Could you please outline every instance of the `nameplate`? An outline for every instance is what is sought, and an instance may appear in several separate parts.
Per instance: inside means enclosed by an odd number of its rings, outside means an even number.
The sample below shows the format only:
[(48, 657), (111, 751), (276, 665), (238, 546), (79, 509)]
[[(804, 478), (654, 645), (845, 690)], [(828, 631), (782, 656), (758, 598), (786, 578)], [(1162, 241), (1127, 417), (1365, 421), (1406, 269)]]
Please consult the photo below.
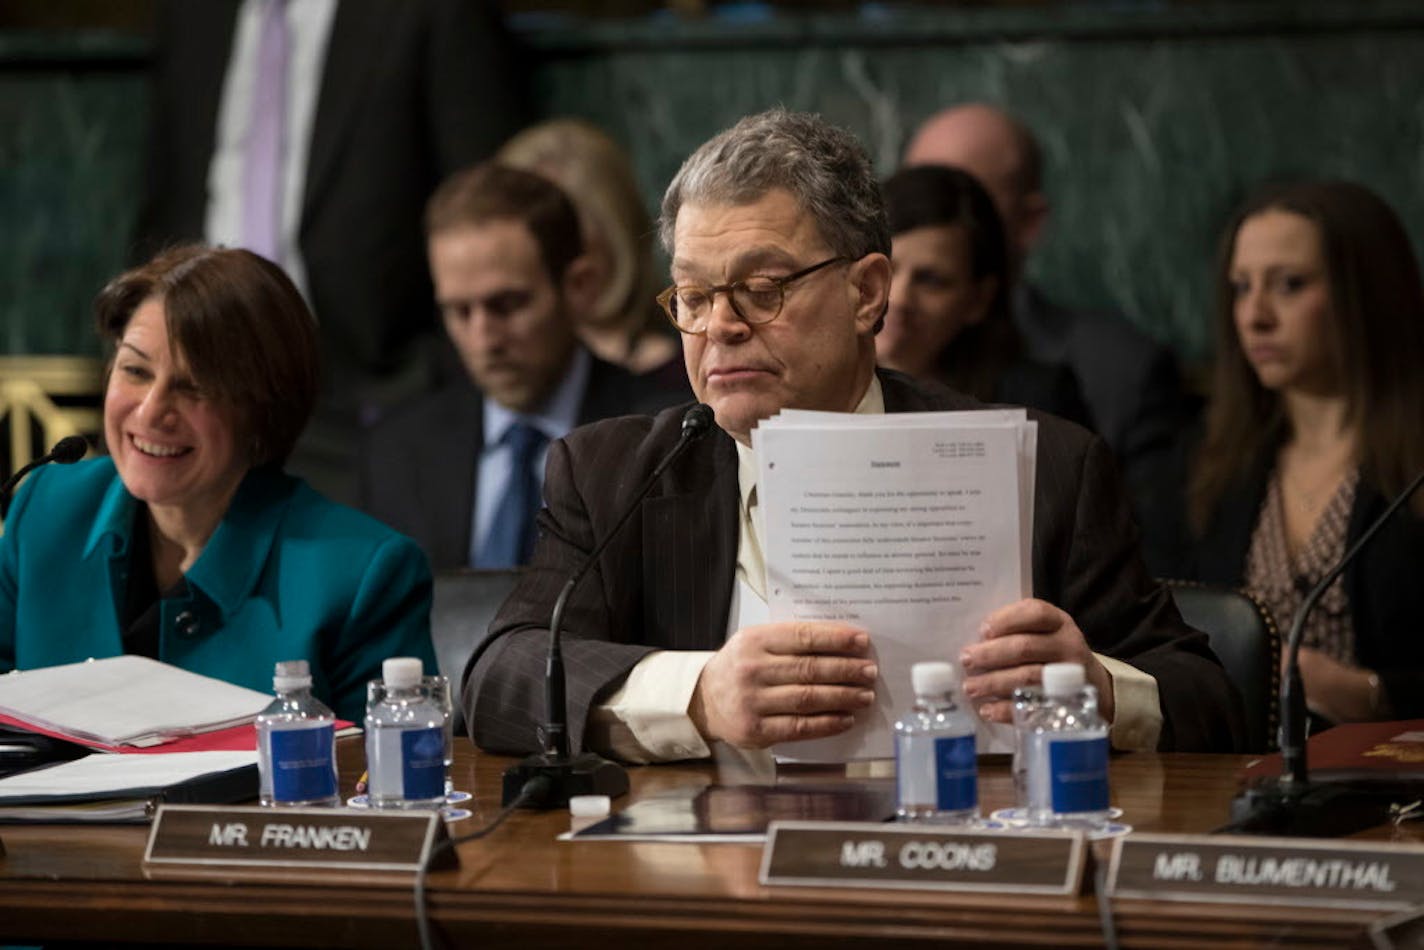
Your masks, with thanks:
[[(449, 837), (438, 811), (392, 813), (350, 809), (161, 805), (154, 819), (144, 857), (145, 863), (199, 866), (308, 868), (341, 868), (416, 872), (436, 845)], [(432, 867), (444, 867), (459, 863), (452, 849), (443, 849)]]
[(1081, 888), (1086, 854), (1085, 838), (1079, 833), (1052, 831), (1007, 834), (918, 824), (804, 822), (775, 822), (769, 826), (759, 875), (763, 885), (836, 886), (1064, 895), (1076, 895)]
[(1112, 896), (1191, 901), (1301, 905), (1361, 909), (1401, 908), (1424, 902), (1424, 853), (1417, 846), (1224, 836), (1132, 835), (1116, 840), (1106, 885)]

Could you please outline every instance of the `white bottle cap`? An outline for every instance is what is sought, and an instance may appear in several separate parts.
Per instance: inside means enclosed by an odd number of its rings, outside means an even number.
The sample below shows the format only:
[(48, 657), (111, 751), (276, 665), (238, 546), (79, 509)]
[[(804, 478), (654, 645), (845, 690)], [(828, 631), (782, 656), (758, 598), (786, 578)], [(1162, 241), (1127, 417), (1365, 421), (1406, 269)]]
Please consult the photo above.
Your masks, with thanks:
[(608, 816), (611, 810), (611, 798), (606, 795), (580, 795), (569, 798), (569, 809), (571, 817), (600, 819)]
[(420, 685), (423, 674), (423, 663), (419, 658), (409, 657), (395, 657), (386, 659), (382, 666), (382, 675), (386, 687), (392, 689), (407, 689)]
[(570, 832), (577, 833), (605, 819), (611, 811), (611, 801), (608, 795), (582, 795), (569, 798)]
[(304, 687), (310, 686), (312, 681), (307, 660), (295, 660), (276, 663), (273, 682), (274, 688), (278, 693)]
[(1074, 695), (1085, 684), (1085, 673), (1082, 664), (1069, 662), (1048, 663), (1042, 669), (1042, 683), (1045, 695), (1052, 697), (1064, 697)]
[(959, 677), (957, 668), (952, 663), (941, 661), (914, 662), (911, 671), (912, 686), (916, 696), (942, 696), (955, 690), (959, 684)]

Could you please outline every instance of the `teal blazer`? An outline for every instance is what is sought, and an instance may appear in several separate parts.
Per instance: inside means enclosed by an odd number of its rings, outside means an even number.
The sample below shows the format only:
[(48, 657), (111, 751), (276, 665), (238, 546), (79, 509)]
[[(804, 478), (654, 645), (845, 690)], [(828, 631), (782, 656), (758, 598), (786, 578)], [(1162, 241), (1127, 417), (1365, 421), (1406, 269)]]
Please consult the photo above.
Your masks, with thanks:
[[(432, 583), (427, 559), (414, 542), (367, 516), (330, 501), (297, 479), (270, 468), (249, 471), (212, 537), (186, 575), (188, 596), (161, 601), (159, 659), (171, 665), (269, 693), (276, 661), (307, 659), (313, 672), (313, 692), (345, 720), (363, 721), (367, 681), (380, 676), (382, 660), (394, 656), (421, 657), (429, 673), (437, 672), (429, 626)], [(67, 466), (51, 465), (32, 473), (13, 502), (0, 543), (0, 671), (42, 667), (122, 654), (121, 628), (136, 500), (124, 488), (111, 459), (103, 458)]]

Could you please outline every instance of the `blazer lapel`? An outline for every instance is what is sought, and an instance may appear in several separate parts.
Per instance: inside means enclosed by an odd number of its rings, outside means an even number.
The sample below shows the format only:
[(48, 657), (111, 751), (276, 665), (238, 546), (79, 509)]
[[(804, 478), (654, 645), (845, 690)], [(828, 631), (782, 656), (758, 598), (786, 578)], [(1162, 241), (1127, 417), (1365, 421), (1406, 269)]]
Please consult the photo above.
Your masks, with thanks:
[(479, 460), (483, 447), (483, 396), (473, 385), (457, 385), (447, 396), (445, 411), (438, 416), (442, 421), (437, 430), (427, 434), (433, 449), (418, 460), (410, 460), (410, 464), (420, 465), (419, 478), (423, 486), (422, 509), (432, 541), (432, 561), (436, 564), (467, 565), (469, 557), (475, 496), (478, 489)]
[[(165, 37), (166, 42), (180, 43), (188, 47), (187, 54), (180, 54), (184, 72), (181, 78), (181, 101), (191, 110), (188, 117), (195, 125), (187, 142), (193, 143), (199, 150), (184, 157), (206, 168), (210, 163), (217, 136), (217, 122), (227, 72), (233, 51), (240, 0), (216, 0), (211, 3), (193, 5), (187, 16), (175, 17), (183, 32), (183, 36)], [(201, 234), (206, 201), (205, 191), (204, 202), (194, 202), (196, 216), (184, 233)]]
[(306, 220), (312, 208), (316, 206), (330, 180), (330, 173), (340, 157), (347, 127), (355, 117), (380, 50), (383, 33), (390, 11), (370, 0), (341, 0), (334, 15), (314, 118), (303, 200), (302, 220)]
[(688, 451), (665, 477), (669, 492), (648, 499), (643, 506), (644, 562), (644, 614), (650, 624), (673, 649), (717, 649), (724, 641), (736, 565), (738, 534), (737, 457), (732, 438), (716, 429), (704, 442)]

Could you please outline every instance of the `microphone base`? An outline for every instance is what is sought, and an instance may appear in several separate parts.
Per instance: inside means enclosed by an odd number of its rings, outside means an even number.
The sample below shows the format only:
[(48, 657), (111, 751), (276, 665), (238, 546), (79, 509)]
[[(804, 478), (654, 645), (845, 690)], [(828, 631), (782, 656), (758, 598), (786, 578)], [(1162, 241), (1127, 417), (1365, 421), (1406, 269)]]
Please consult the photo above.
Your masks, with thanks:
[(551, 785), (548, 793), (529, 800), (523, 807), (534, 809), (549, 809), (566, 807), (571, 797), (581, 795), (605, 795), (614, 799), (629, 791), (628, 775), (623, 767), (594, 753), (586, 753), (568, 758), (544, 753), (530, 756), (504, 771), (502, 803), (507, 805), (517, 797), (529, 780), (540, 777), (547, 779)]
[(1381, 777), (1331, 781), (1313, 780), (1303, 784), (1272, 780), (1250, 787), (1232, 800), (1230, 824), (1221, 830), (1225, 833), (1272, 835), (1299, 837), (1340, 837), (1387, 823), (1390, 819), (1390, 805), (1402, 806), (1418, 800), (1424, 792), (1424, 787), (1417, 781)]

